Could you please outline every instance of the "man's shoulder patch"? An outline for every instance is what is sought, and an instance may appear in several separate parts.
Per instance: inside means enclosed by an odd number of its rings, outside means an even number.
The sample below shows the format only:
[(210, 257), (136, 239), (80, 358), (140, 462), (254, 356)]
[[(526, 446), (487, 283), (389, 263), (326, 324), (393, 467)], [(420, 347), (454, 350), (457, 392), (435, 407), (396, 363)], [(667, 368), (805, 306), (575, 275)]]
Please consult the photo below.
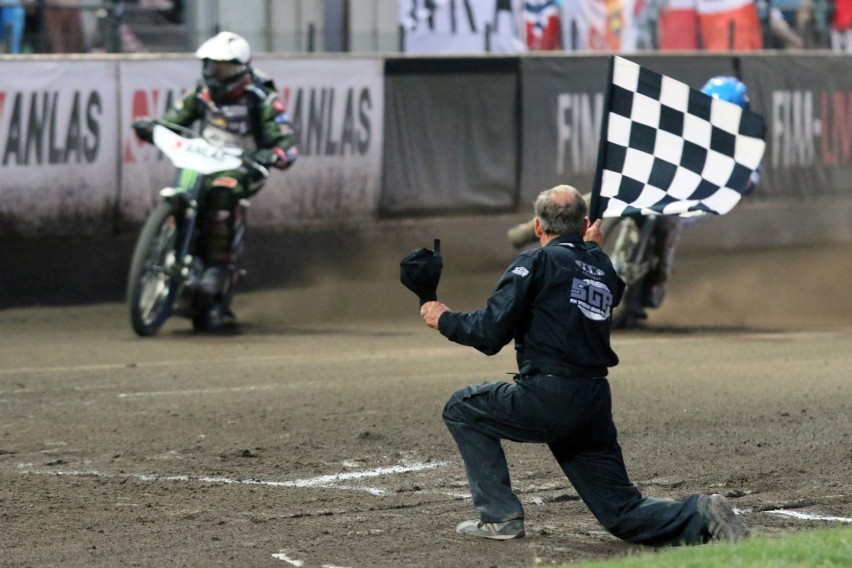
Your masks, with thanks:
[(529, 269), (526, 268), (522, 266), (516, 266), (511, 272), (519, 276), (523, 277), (527, 276), (530, 272)]

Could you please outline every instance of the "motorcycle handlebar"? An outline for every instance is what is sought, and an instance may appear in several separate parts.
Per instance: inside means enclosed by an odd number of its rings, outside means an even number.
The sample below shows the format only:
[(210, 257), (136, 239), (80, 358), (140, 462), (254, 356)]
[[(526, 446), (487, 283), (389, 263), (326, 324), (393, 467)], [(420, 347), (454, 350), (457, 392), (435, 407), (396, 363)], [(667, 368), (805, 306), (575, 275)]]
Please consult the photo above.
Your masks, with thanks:
[(170, 122), (160, 119), (151, 120), (153, 123), (164, 127), (174, 132), (183, 136), (190, 137), (196, 137), (198, 134), (191, 129), (182, 125)]
[(267, 167), (263, 165), (259, 162), (251, 157), (250, 153), (243, 153), (243, 162), (247, 169), (251, 171), (256, 172), (261, 175), (264, 179), (269, 177), (270, 173)]
[[(264, 178), (268, 178), (270, 173), (267, 167), (255, 159), (250, 152), (243, 151), (241, 156), (244, 166), (251, 172), (255, 172)], [(152, 123), (162, 126), (180, 135), (191, 138), (199, 136), (195, 131), (185, 126), (160, 119), (153, 119)]]

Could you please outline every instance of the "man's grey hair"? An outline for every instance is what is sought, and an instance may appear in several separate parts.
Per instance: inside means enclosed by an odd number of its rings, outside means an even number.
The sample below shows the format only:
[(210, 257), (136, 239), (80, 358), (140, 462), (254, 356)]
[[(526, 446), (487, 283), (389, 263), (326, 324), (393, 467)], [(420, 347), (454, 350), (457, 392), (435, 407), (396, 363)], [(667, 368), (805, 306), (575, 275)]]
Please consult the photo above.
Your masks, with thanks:
[(572, 234), (582, 236), (584, 227), (584, 221), (588, 212), (586, 203), (577, 189), (569, 185), (560, 185), (541, 192), (534, 202), (534, 208), (535, 216), (540, 220), (542, 228), (547, 234), (556, 235)]

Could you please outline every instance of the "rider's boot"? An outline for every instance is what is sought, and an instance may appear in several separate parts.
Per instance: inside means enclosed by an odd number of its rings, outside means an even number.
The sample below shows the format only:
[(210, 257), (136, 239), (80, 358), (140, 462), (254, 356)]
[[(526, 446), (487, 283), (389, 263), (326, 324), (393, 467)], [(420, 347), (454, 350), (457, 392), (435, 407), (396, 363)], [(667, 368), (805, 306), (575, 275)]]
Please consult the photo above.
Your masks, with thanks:
[(215, 264), (206, 268), (198, 286), (199, 301), (198, 306), (203, 311), (199, 321), (200, 322), (198, 329), (209, 332), (215, 332), (220, 331), (224, 328), (236, 324), (236, 317), (230, 309), (230, 296), (226, 293), (228, 286), (228, 281), (232, 276), (234, 272), (232, 265)]
[(191, 264), (188, 268), (189, 272), (179, 290), (175, 300), (174, 311), (175, 314), (183, 317), (191, 317), (193, 312), (194, 298), (198, 290), (198, 286), (204, 271), (204, 265), (201, 257), (195, 256)]
[(677, 217), (664, 216), (657, 219), (655, 227), (656, 254), (659, 259), (657, 265), (646, 278), (645, 288), (642, 300), (643, 306), (656, 308), (662, 305), (665, 295), (668, 281), (671, 275), (677, 246), (682, 230), (681, 220)]
[(208, 215), (204, 233), (204, 247), (205, 267), (197, 286), (198, 301), (197, 305), (200, 310), (208, 312), (200, 319), (204, 323), (200, 326), (208, 331), (216, 331), (221, 325), (224, 314), (220, 306), (230, 273), (229, 268), (231, 261), (231, 226), (230, 212), (226, 210), (212, 210)]
[(663, 282), (649, 287), (644, 298), (643, 305), (647, 307), (653, 307), (655, 308), (661, 306), (666, 292), (666, 283)]
[(198, 290), (205, 298), (211, 304), (215, 302), (216, 297), (220, 295), (224, 287), (225, 280), (227, 276), (227, 272), (226, 267), (217, 264), (213, 264), (205, 269), (202, 277), (199, 282)]

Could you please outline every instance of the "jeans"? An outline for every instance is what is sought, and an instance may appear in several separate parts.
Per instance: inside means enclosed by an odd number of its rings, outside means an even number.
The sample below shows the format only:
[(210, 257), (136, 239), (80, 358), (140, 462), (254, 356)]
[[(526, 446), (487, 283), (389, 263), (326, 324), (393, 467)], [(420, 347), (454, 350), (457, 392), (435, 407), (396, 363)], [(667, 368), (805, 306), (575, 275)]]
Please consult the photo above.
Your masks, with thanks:
[(8, 43), (10, 54), (19, 54), (21, 50), (21, 45), (25, 22), (25, 8), (17, 6), (0, 7), (0, 41)]
[(501, 443), (502, 439), (526, 443), (545, 443), (585, 504), (602, 525), (615, 536), (630, 542), (652, 545), (698, 544), (710, 540), (706, 522), (696, 508), (699, 495), (693, 495), (684, 501), (647, 498), (629, 481), (611, 412), (611, 392), (606, 378), (584, 379), (536, 374), (516, 377), (516, 383), (492, 382), (462, 388), (451, 396), (444, 409), (443, 418), (457, 444), (465, 466), (474, 504), (483, 522), (490, 523), (524, 518), (523, 506), (512, 490), (508, 466)]

